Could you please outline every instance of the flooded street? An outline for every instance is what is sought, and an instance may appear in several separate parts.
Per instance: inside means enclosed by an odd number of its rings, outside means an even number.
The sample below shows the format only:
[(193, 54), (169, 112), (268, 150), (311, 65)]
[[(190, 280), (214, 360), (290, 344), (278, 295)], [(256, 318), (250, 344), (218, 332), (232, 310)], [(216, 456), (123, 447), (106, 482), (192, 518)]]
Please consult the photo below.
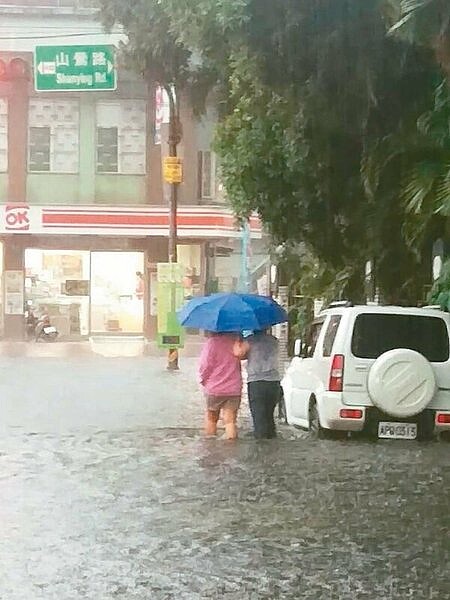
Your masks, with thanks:
[[(182, 372), (173, 376), (162, 371), (160, 362), (148, 359), (80, 361), (69, 364), (43, 359), (20, 364), (21, 379), (13, 387), (4, 383), (15, 362), (3, 361), (0, 454), (0, 596), (1, 600), (144, 599), (276, 599), (281, 598), (366, 599), (450, 598), (447, 572), (449, 556), (449, 445), (444, 443), (343, 441), (311, 441), (307, 435), (283, 426), (278, 440), (257, 443), (245, 437), (236, 443), (200, 438), (201, 406), (194, 379), (194, 361), (184, 361)], [(29, 389), (27, 381), (39, 382), (39, 370), (42, 389)]]

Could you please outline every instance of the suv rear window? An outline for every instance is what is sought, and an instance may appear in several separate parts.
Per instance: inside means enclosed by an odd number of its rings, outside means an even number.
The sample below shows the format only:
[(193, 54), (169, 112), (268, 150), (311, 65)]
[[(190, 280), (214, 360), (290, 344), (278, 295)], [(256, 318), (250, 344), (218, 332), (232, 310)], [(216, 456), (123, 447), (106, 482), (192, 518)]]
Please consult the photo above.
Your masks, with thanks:
[(310, 358), (314, 355), (317, 344), (324, 322), (324, 320), (319, 320), (321, 321), (316, 321), (312, 323), (309, 333), (307, 337), (307, 343), (305, 355), (306, 358)]
[(375, 359), (385, 352), (397, 348), (404, 348), (416, 351), (423, 355), (429, 362), (446, 362), (449, 358), (449, 341), (447, 328), (443, 319), (434, 317), (411, 315), (389, 314), (361, 314), (356, 317), (352, 340), (352, 352), (355, 357)]
[(331, 356), (333, 346), (341, 319), (341, 315), (335, 315), (330, 318), (328, 327), (325, 336), (323, 344), (323, 356), (327, 357)]

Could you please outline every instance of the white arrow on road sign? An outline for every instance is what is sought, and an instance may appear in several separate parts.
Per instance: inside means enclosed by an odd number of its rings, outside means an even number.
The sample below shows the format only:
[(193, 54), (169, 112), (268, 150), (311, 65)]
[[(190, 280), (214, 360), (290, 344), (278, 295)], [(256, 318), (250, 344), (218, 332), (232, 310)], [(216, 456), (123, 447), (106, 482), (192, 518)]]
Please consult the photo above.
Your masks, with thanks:
[(42, 75), (55, 75), (56, 73), (56, 62), (40, 62), (37, 67), (38, 72)]
[(108, 74), (112, 72), (114, 68), (114, 64), (109, 61), (107, 63), (107, 70)]

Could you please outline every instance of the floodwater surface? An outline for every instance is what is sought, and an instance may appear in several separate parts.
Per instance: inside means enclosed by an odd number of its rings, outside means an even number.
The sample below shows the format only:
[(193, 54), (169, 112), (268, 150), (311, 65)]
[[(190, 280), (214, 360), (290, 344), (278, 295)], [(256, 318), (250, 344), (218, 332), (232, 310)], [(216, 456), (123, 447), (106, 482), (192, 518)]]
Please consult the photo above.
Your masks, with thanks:
[[(236, 443), (201, 438), (202, 402), (195, 383), (194, 362), (183, 362), (183, 372), (173, 376), (164, 372), (160, 364), (146, 360), (57, 362), (44, 360), (2, 363), (0, 415), (0, 600), (199, 600), (208, 599), (421, 600), (450, 598), (448, 579), (449, 549), (449, 444), (440, 442), (427, 443), (395, 441), (315, 441), (289, 427), (280, 427), (280, 439), (260, 443), (244, 437)], [(243, 407), (242, 428), (249, 427)]]

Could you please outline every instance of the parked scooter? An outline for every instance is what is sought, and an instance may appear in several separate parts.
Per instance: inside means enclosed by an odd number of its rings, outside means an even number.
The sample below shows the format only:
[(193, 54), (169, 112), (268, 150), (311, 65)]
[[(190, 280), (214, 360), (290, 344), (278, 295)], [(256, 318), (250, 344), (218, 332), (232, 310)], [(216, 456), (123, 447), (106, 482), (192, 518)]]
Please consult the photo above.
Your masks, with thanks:
[(35, 337), (35, 332), (38, 321), (38, 318), (35, 316), (34, 309), (31, 302), (28, 300), (25, 310), (25, 326), (26, 336), (27, 340), (32, 341)]
[(46, 342), (55, 342), (59, 334), (56, 327), (52, 326), (48, 314), (43, 314), (39, 319), (36, 326), (35, 331), (35, 342), (43, 341)]

